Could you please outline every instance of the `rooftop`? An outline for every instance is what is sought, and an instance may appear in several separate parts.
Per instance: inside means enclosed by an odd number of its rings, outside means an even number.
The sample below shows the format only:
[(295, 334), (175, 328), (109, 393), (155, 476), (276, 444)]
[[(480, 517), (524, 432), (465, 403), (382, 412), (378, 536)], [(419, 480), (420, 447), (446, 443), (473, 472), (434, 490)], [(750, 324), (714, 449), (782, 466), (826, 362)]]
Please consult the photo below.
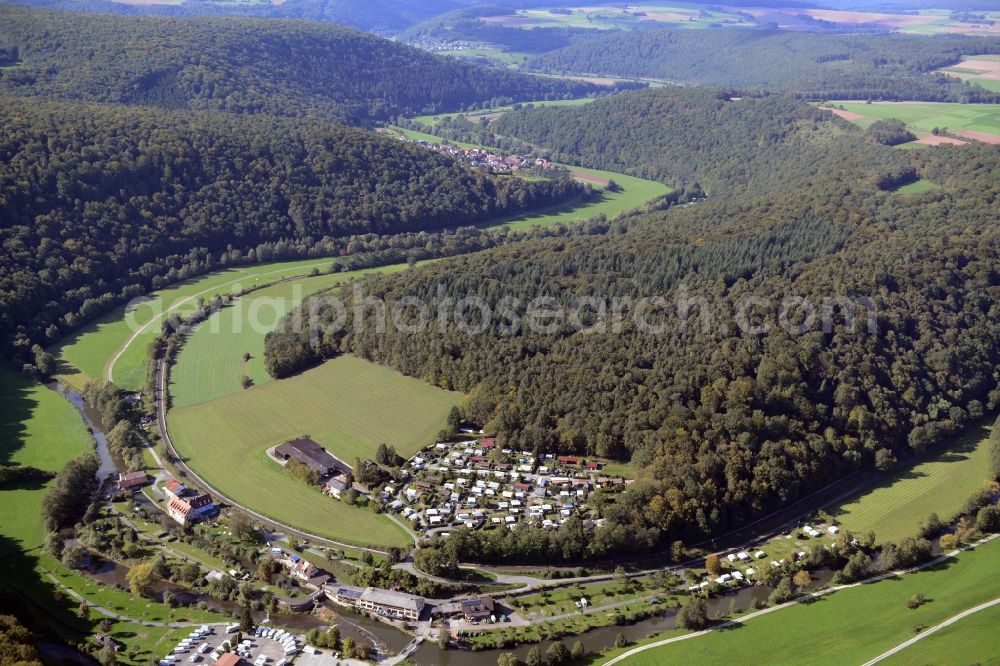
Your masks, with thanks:
[(360, 598), (364, 601), (383, 606), (387, 606), (419, 612), (423, 607), (425, 603), (424, 598), (404, 593), (368, 587), (362, 593)]

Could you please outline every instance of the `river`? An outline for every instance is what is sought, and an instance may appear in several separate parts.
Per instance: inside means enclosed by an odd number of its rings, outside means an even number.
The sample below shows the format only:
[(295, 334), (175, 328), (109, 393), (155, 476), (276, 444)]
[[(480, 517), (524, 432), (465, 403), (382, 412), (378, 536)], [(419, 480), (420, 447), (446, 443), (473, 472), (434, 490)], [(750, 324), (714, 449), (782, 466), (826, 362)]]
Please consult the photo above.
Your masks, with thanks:
[(57, 383), (49, 386), (73, 405), (77, 409), (95, 442), (95, 451), (101, 463), (97, 473), (97, 479), (100, 484), (110, 475), (116, 479), (118, 472), (118, 468), (110, 452), (105, 434), (100, 425), (100, 417), (87, 403), (81, 394), (61, 383)]

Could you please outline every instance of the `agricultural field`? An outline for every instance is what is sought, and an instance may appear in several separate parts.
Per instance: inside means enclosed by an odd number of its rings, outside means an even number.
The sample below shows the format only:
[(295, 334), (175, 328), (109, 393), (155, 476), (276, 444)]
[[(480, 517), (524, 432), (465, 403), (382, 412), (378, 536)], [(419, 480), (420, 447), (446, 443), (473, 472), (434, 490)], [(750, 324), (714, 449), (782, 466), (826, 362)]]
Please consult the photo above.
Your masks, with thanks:
[(938, 70), (937, 71), (954, 76), (963, 80), (972, 82), (988, 90), (1000, 92), (1000, 55), (977, 55), (975, 56), (964, 56), (958, 64)]
[(458, 403), (461, 394), (445, 391), (357, 357), (343, 356), (292, 378), (271, 382), (206, 402), (173, 410), (167, 415), (171, 438), (180, 455), (206, 482), (234, 500), (276, 520), (321, 536), (357, 544), (405, 545), (409, 540), (405, 532), (388, 518), (321, 495), (318, 489), (303, 485), (267, 456), (266, 449), (306, 433), (350, 465), (358, 457), (373, 458), (379, 442), (391, 444), (405, 457), (434, 440), (452, 406)]
[(281, 277), (306, 274), (313, 268), (326, 269), (331, 263), (332, 259), (311, 259), (291, 262), (263, 264), (229, 269), (190, 280), (150, 294), (132, 305), (117, 308), (58, 343), (50, 350), (60, 362), (59, 379), (79, 390), (87, 381), (100, 381), (110, 373), (114, 382), (123, 389), (140, 391), (145, 381), (145, 364), (148, 345), (159, 333), (163, 321), (171, 312), (182, 316), (194, 310), (199, 297), (209, 298), (216, 294), (236, 293), (241, 286), (251, 286), (259, 280), (272, 281)]
[(930, 513), (937, 513), (942, 520), (946, 520), (958, 512), (971, 494), (991, 477), (989, 445), (989, 428), (985, 423), (969, 428), (950, 443), (939, 447), (922, 459), (887, 474), (885, 479), (871, 488), (826, 511), (852, 532), (874, 531), (879, 542), (892, 542), (914, 534)]
[[(256, 387), (272, 380), (263, 366), (264, 338), (280, 318), (310, 294), (373, 272), (393, 272), (405, 269), (406, 263), (376, 269), (329, 274), (287, 280), (261, 289), (236, 299), (233, 304), (215, 313), (196, 327), (185, 343), (170, 372), (170, 394), (173, 408), (178, 408), (210, 400), (243, 390), (241, 380), (244, 375), (250, 377)], [(243, 363), (244, 353), (250, 354), (249, 362)]]
[[(601, 193), (600, 197), (588, 202), (570, 202), (529, 213), (489, 222), (486, 226), (504, 226), (514, 229), (525, 229), (535, 226), (549, 226), (557, 224), (569, 224), (602, 214), (610, 219), (620, 214), (641, 206), (653, 198), (669, 193), (672, 189), (661, 183), (620, 173), (561, 164), (571, 171), (576, 179), (589, 183)], [(433, 135), (392, 126), (392, 131), (414, 140), (422, 140), (433, 143), (440, 143), (444, 139)], [(618, 191), (611, 192), (604, 187), (610, 179), (619, 185)], [(480, 147), (460, 142), (451, 142), (455, 145), (465, 147)]]
[(921, 102), (875, 102), (870, 104), (858, 101), (835, 101), (828, 104), (840, 116), (862, 127), (868, 127), (874, 120), (893, 118), (901, 120), (922, 140), (932, 141), (937, 138), (930, 134), (935, 127), (961, 138), (953, 142), (977, 140), (993, 143), (1000, 142), (1000, 105)]
[[(913, 637), (915, 629), (933, 626), (965, 610), (997, 596), (996, 572), (1000, 566), (1000, 540), (994, 540), (931, 569), (871, 584), (855, 586), (822, 596), (810, 603), (799, 604), (749, 619), (732, 628), (649, 649), (630, 657), (625, 663), (638, 666), (680, 663), (692, 665), (702, 664), (745, 663), (832, 665), (862, 663)], [(919, 642), (905, 663), (973, 663), (980, 648), (956, 644), (956, 651), (945, 661), (923, 660)], [(907, 608), (907, 601), (918, 592), (929, 600), (915, 609)], [(992, 635), (986, 640), (992, 656), (997, 654), (997, 641)], [(682, 632), (671, 632), (642, 643), (680, 636)], [(616, 650), (607, 654), (603, 662), (625, 651)]]
[(732, 27), (751, 27), (755, 23), (733, 10), (728, 10), (718, 6), (709, 7), (678, 2), (669, 4), (643, 3), (625, 6), (599, 5), (580, 7), (555, 7), (544, 9), (524, 9), (505, 15), (483, 16), (480, 21), (488, 24), (529, 29), (538, 27), (587, 28), (596, 30), (639, 29), (656, 27), (669, 28), (702, 28), (723, 26)]

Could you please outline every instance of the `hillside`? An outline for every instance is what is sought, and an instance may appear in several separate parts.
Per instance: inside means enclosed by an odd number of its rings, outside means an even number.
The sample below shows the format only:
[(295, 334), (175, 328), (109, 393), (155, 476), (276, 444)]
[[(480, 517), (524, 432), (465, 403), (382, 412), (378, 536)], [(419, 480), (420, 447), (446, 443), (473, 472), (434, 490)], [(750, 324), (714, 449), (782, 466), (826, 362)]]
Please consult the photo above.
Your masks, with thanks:
[(720, 89), (667, 87), (610, 96), (582, 106), (525, 109), (504, 114), (489, 127), (498, 137), (510, 137), (545, 150), (556, 160), (623, 172), (705, 191), (710, 196), (743, 192), (783, 192), (845, 174), (844, 164), (857, 164), (861, 168), (886, 168), (900, 160), (890, 152), (871, 150), (861, 133), (825, 112), (780, 95), (732, 100)]
[(473, 223), (578, 196), (583, 188), (572, 181), (535, 181), (493, 176), (398, 140), (325, 122), (205, 112), (182, 112), (0, 97), (0, 214), (0, 335), (7, 337), (16, 329), (39, 343), (88, 320), (110, 305), (146, 291), (158, 276), (184, 277), (188, 271), (206, 268), (223, 253), (237, 260), (256, 257), (254, 248), (267, 243), (274, 257), (300, 246), (307, 249), (321, 239), (364, 233), (392, 234)]
[(1000, 96), (928, 72), (957, 62), (962, 54), (1000, 53), (1000, 39), (951, 36), (920, 37), (897, 35), (836, 35), (757, 30), (753, 31), (729, 30), (699, 31), (681, 30), (651, 30), (599, 36), (528, 60), (528, 67), (537, 71), (655, 78), (685, 84), (730, 87), (744, 93), (765, 90), (789, 91), (806, 98), (833, 99), (907, 99), (931, 101), (999, 101)]
[(588, 84), (557, 81), (505, 71), (475, 67), (340, 26), (298, 21), (205, 17), (196, 18), (138, 17), (39, 10), (15, 5), (0, 5), (0, 48), (18, 49), (22, 63), (0, 72), (0, 92), (88, 101), (291, 116), (312, 116), (354, 122), (387, 118), (395, 115), (463, 109), (481, 104), (580, 95), (594, 88)]
[[(417, 272), (371, 279), (366, 294), (393, 300), (405, 296), (479, 297), (491, 308), (484, 332), (471, 336), (453, 324), (414, 335), (376, 331), (371, 321), (325, 340), (321, 352), (332, 356), (344, 349), (430, 381), (471, 394), (465, 415), (514, 449), (571, 452), (628, 459), (645, 473), (603, 517), (609, 522), (590, 542), (564, 551), (561, 530), (502, 538), (470, 532), (458, 557), (500, 562), (518, 553), (569, 553), (568, 558), (605, 558), (661, 546), (676, 538), (692, 542), (741, 524), (872, 462), (876, 450), (920, 451), (1000, 404), (1000, 328), (996, 323), (998, 242), (994, 210), (1000, 157), (989, 145), (908, 154), (845, 135), (829, 134), (829, 142), (860, 151), (859, 162), (837, 162), (846, 152), (814, 149), (823, 132), (810, 130), (809, 140), (790, 144), (815, 157), (821, 178), (800, 179), (801, 161), (770, 162), (775, 183), (788, 178), (795, 194), (775, 188), (744, 192), (626, 221), (608, 236), (534, 241), (440, 262)], [(499, 299), (514, 299), (513, 313), (524, 324), (527, 304), (544, 295), (571, 309), (579, 297), (626, 302), (622, 316), (584, 311), (582, 332), (565, 317), (552, 333), (521, 328), (513, 335), (502, 333), (510, 318)], [(922, 195), (899, 194), (892, 187), (919, 175), (943, 186)], [(842, 306), (828, 312), (822, 304), (839, 297), (855, 299), (858, 320), (849, 325)], [(733, 161), (772, 150), (770, 143), (734, 145)], [(290, 332), (284, 325), (269, 343), (287, 350)], [(813, 320), (795, 304), (802, 296), (814, 306)], [(632, 117), (620, 130), (642, 142)], [(691, 302), (686, 329), (677, 308)], [(664, 328), (650, 332), (639, 317)], [(700, 319), (702, 298), (710, 319)]]

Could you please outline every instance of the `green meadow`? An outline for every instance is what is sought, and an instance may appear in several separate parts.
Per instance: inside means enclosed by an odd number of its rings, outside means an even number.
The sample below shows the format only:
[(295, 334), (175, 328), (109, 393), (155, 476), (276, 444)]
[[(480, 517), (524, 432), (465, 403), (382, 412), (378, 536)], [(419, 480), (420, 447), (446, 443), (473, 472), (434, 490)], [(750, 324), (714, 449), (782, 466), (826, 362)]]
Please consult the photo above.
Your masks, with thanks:
[(919, 194), (925, 192), (937, 190), (941, 189), (941, 186), (931, 181), (923, 179), (910, 183), (897, 188), (893, 191), (899, 194)]
[[(93, 442), (75, 408), (54, 391), (6, 369), (0, 369), (0, 465), (27, 465), (57, 473), (72, 458), (93, 450)], [(51, 482), (14, 489), (0, 489), (0, 534), (9, 539), (11, 548), (30, 550), (40, 546), (45, 536), (40, 517), (41, 501)]]
[(845, 527), (856, 532), (873, 529), (879, 542), (892, 542), (908, 536), (913, 536), (930, 513), (937, 513), (942, 520), (946, 520), (958, 512), (971, 494), (991, 477), (989, 446), (989, 428), (984, 423), (967, 429), (950, 442), (934, 449), (920, 460), (907, 464), (886, 474), (884, 479), (869, 489), (827, 511)]
[(271, 518), (317, 535), (360, 545), (402, 546), (410, 542), (404, 531), (386, 517), (321, 495), (319, 491), (296, 480), (266, 454), (268, 448), (302, 435), (308, 435), (349, 464), (362, 457), (373, 458), (379, 442), (393, 445), (403, 457), (432, 442), (445, 424), (448, 412), (462, 397), (354, 356), (341, 356), (294, 377), (270, 382), (205, 402), (172, 410), (168, 415), (168, 428), (177, 451), (206, 482), (233, 500)]
[(918, 642), (881, 662), (886, 666), (906, 666), (956, 663), (979, 664), (996, 663), (1000, 646), (995, 638), (996, 627), (1000, 627), (1000, 604), (966, 617), (953, 624), (927, 636)]
[(242, 287), (250, 287), (260, 280), (267, 282), (291, 275), (304, 275), (314, 268), (325, 269), (332, 263), (332, 259), (311, 259), (291, 262), (263, 264), (225, 270), (183, 282), (152, 293), (140, 303), (115, 309), (57, 344), (50, 350), (61, 361), (59, 379), (80, 390), (87, 381), (101, 381), (110, 371), (113, 380), (119, 387), (130, 390), (140, 390), (145, 383), (145, 364), (148, 345), (159, 334), (162, 323), (169, 314), (174, 313), (182, 316), (196, 309), (198, 297), (210, 298), (216, 294), (235, 293)]
[[(375, 269), (290, 279), (252, 292), (235, 300), (233, 305), (222, 309), (197, 326), (184, 345), (170, 371), (170, 394), (173, 407), (178, 408), (202, 402), (243, 390), (241, 382), (243, 376), (249, 376), (257, 387), (272, 380), (264, 368), (264, 340), (266, 333), (273, 329), (280, 318), (310, 294), (373, 272), (395, 272), (407, 268), (405, 263)], [(244, 353), (250, 355), (249, 362), (243, 363)]]
[[(721, 664), (824, 665), (861, 664), (913, 637), (917, 628), (933, 626), (965, 610), (997, 596), (996, 572), (1000, 569), (1000, 540), (995, 540), (929, 569), (874, 583), (855, 586), (750, 619), (733, 627), (650, 649), (634, 655), (623, 662), (632, 666), (658, 666), (662, 664), (709, 665)], [(992, 631), (969, 644), (949, 643), (954, 652), (944, 661), (922, 658), (922, 642), (911, 648), (909, 659), (896, 663), (974, 664), (977, 656), (986, 652), (991, 656), (984, 663), (994, 663), (1000, 642)], [(907, 608), (907, 599), (918, 593), (924, 594), (929, 601), (914, 609)], [(647, 642), (682, 634), (672, 631)], [(609, 652), (605, 661), (626, 650)]]

